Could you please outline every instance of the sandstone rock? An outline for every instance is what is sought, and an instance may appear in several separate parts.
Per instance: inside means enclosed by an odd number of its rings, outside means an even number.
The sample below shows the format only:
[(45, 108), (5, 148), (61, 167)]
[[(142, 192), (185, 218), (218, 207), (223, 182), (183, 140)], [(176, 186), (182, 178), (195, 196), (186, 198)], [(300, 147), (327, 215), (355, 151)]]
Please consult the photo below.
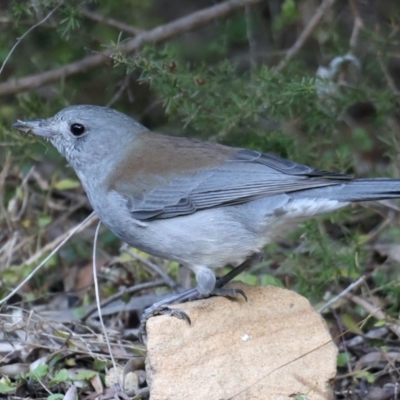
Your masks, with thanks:
[(335, 375), (337, 350), (332, 341), (324, 321), (313, 309), (307, 300), (294, 292), (274, 287), (251, 287), (238, 282), (231, 285), (243, 289), (248, 297), (248, 303), (244, 299), (230, 300), (221, 296), (175, 306), (187, 312), (191, 319), (191, 327), (185, 322), (169, 316), (152, 317), (147, 324), (148, 335), (146, 368), (151, 400), (228, 400), (270, 400), (291, 399), (303, 393), (305, 399), (320, 400), (333, 398), (329, 382)]

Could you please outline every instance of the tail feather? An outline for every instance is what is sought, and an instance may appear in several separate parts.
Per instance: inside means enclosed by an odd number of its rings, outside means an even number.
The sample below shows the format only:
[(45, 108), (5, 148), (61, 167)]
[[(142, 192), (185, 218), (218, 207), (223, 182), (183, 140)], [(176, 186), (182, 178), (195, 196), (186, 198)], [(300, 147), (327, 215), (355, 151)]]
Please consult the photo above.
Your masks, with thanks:
[(396, 198), (400, 198), (400, 180), (396, 179), (380, 178), (373, 179), (358, 179), (348, 182), (331, 186), (304, 190), (290, 193), (290, 196), (295, 199), (306, 198), (323, 198), (331, 200), (336, 200), (342, 202), (351, 202), (372, 201)]

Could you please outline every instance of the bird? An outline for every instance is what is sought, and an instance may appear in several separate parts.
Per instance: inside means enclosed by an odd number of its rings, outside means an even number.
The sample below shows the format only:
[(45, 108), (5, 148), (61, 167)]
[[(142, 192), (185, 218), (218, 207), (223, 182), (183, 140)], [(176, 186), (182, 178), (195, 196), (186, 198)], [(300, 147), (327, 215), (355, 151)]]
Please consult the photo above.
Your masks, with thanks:
[(78, 176), (93, 208), (104, 225), (123, 241), (134, 247), (151, 255), (178, 262), (194, 272), (197, 284), (195, 291), (198, 296), (245, 294), (243, 292), (224, 288), (223, 284), (233, 276), (218, 282), (213, 270), (230, 265), (237, 268), (236, 273), (240, 272), (240, 266), (247, 268), (258, 258), (266, 244), (296, 227), (298, 223), (317, 216), (338, 210), (354, 202), (400, 198), (400, 180), (387, 178), (355, 179), (351, 175), (315, 169), (274, 155), (254, 150), (226, 146), (218, 143), (182, 137), (164, 135), (152, 132), (127, 115), (111, 108), (93, 105), (72, 105), (45, 119), (18, 121), (11, 126), (24, 134), (32, 134), (48, 139), (65, 158)]

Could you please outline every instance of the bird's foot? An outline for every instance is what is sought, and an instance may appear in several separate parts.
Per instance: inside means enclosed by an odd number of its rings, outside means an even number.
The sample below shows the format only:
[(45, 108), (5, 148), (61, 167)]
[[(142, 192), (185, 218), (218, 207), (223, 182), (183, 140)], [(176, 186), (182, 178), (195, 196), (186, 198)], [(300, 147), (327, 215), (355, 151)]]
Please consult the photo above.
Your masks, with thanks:
[(205, 299), (211, 296), (221, 296), (235, 298), (241, 295), (247, 302), (247, 296), (243, 290), (234, 288), (220, 288), (216, 287), (210, 294), (203, 294), (198, 291), (197, 288), (191, 289), (179, 294), (164, 299), (154, 304), (143, 312), (140, 322), (138, 337), (141, 343), (145, 343), (147, 335), (146, 324), (149, 319), (154, 316), (165, 315), (169, 315), (185, 321), (190, 325), (191, 321), (187, 313), (182, 310), (168, 307), (172, 304), (177, 304), (190, 301)]
[(187, 313), (182, 310), (168, 307), (168, 305), (162, 305), (157, 307), (150, 307), (145, 310), (141, 318), (140, 323), (138, 334), (139, 341), (142, 343), (146, 343), (147, 331), (147, 322), (150, 318), (154, 316), (165, 315), (169, 315), (176, 318), (186, 321), (190, 326), (191, 320)]
[(156, 303), (144, 310), (140, 322), (138, 337), (141, 343), (145, 343), (145, 340), (147, 336), (147, 332), (146, 327), (147, 322), (151, 317), (161, 315), (169, 315), (186, 321), (190, 325), (191, 322), (189, 316), (184, 311), (177, 309), (167, 307), (172, 304), (177, 304), (191, 300), (196, 299), (198, 292), (196, 288), (186, 291), (166, 298)]
[(177, 304), (189, 301), (204, 299), (213, 296), (220, 296), (236, 298), (240, 295), (247, 301), (247, 297), (244, 291), (240, 289), (230, 288), (224, 288), (223, 286), (242, 272), (246, 270), (256, 263), (260, 262), (261, 258), (261, 254), (255, 254), (227, 274), (216, 281), (215, 287), (211, 293), (207, 294), (203, 294), (198, 291), (197, 288), (191, 289), (162, 300), (154, 304), (145, 310), (141, 318), (138, 337), (140, 341), (144, 344), (147, 333), (146, 332), (146, 324), (149, 318), (158, 315), (170, 315), (185, 320), (190, 324), (190, 318), (184, 311), (177, 309), (172, 309), (167, 306), (173, 304)]

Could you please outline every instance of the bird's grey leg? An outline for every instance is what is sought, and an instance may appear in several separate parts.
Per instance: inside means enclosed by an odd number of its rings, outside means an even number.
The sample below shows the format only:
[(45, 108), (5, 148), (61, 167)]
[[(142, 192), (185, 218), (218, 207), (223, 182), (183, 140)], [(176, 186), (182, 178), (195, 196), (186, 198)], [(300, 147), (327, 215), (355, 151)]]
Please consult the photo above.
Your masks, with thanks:
[(234, 268), (228, 273), (222, 277), (218, 279), (217, 279), (215, 287), (217, 289), (221, 288), (226, 284), (232, 280), (237, 276), (250, 268), (254, 265), (258, 264), (262, 261), (263, 257), (263, 253), (255, 253), (244, 261), (243, 263)]
[(244, 291), (240, 289), (231, 288), (230, 289), (222, 287), (232, 280), (237, 276), (248, 269), (262, 261), (263, 255), (262, 253), (255, 253), (244, 261), (243, 263), (234, 268), (228, 273), (221, 278), (217, 279), (214, 290), (212, 291), (212, 295), (217, 295), (231, 297), (236, 297), (241, 294), (247, 302), (247, 297)]
[(231, 297), (237, 297), (240, 293), (247, 301), (247, 297), (242, 289), (226, 289), (222, 287), (241, 273), (258, 263), (262, 260), (262, 252), (254, 254), (238, 266), (234, 268), (227, 274), (215, 281), (215, 288), (211, 291), (211, 294), (202, 294), (197, 287), (163, 299), (149, 307), (143, 312), (140, 323), (139, 332), (139, 340), (143, 343), (146, 336), (146, 321), (153, 316), (168, 314), (177, 318), (186, 320), (190, 324), (190, 318), (184, 311), (177, 309), (170, 309), (168, 306), (172, 304), (181, 303), (188, 301), (202, 299), (210, 296), (211, 295), (219, 295)]

